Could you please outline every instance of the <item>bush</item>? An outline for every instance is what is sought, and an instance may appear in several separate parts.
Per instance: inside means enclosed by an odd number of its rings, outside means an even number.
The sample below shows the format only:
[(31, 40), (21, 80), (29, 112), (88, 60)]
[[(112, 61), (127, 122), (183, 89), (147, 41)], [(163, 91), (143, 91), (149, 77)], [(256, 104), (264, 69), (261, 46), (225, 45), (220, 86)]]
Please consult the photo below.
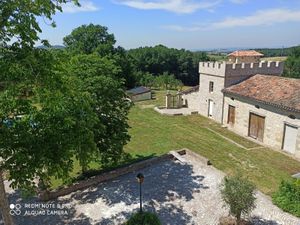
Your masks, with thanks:
[(141, 212), (143, 213), (137, 212), (139, 213), (136, 213), (127, 221), (125, 225), (161, 225), (161, 223), (159, 219), (156, 214), (148, 212)]
[(255, 207), (255, 201), (256, 199), (254, 195), (255, 187), (251, 182), (239, 176), (236, 176), (232, 177), (225, 177), (221, 186), (221, 194), (223, 201), (227, 204), (225, 205), (229, 206), (230, 214), (234, 216), (237, 220), (237, 224), (241, 224), (241, 216), (249, 214)]
[(275, 204), (279, 207), (285, 211), (290, 213), (298, 217), (300, 217), (300, 180), (294, 179), (295, 180), (287, 181), (282, 181), (279, 187), (279, 189), (273, 196), (272, 195), (274, 204)]

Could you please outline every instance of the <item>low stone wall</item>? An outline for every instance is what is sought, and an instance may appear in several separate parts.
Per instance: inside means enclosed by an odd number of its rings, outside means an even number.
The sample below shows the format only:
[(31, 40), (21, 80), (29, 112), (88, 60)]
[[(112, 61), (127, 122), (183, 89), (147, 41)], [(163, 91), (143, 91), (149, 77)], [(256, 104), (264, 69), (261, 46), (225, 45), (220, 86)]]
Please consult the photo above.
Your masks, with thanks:
[(76, 191), (81, 190), (105, 181), (111, 180), (122, 175), (142, 169), (146, 167), (152, 166), (154, 164), (168, 160), (169, 160), (175, 157), (170, 154), (166, 154), (158, 157), (156, 157), (138, 162), (132, 164), (127, 166), (110, 171), (90, 178), (86, 180), (80, 181), (69, 186), (61, 189), (50, 191), (44, 191), (39, 193), (39, 197), (42, 201), (46, 201), (57, 198), (57, 197), (66, 195)]

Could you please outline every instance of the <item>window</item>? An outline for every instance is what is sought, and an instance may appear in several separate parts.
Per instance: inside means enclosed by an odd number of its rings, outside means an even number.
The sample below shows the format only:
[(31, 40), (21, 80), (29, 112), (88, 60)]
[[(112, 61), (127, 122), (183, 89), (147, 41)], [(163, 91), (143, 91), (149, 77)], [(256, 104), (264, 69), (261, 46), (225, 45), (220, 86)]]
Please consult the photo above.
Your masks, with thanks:
[(214, 82), (210, 81), (209, 84), (209, 91), (210, 93), (213, 92), (214, 88)]
[(233, 125), (235, 122), (235, 107), (231, 105), (229, 105), (228, 108), (228, 118), (227, 123)]

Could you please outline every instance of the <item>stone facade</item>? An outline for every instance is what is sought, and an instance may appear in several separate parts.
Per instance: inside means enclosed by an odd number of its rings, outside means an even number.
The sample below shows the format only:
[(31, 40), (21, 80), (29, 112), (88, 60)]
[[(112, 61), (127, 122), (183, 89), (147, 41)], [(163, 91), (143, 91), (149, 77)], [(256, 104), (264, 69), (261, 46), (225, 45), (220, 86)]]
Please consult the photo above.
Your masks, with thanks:
[[(282, 74), (284, 65), (282, 62), (271, 62), (249, 63), (232, 64), (224, 63), (200, 62), (199, 66), (200, 82), (199, 88), (194, 91), (183, 95), (183, 102), (189, 108), (198, 110), (199, 114), (210, 117), (220, 123), (226, 124), (228, 128), (243, 136), (249, 136), (249, 123), (250, 113), (253, 113), (264, 118), (264, 124), (262, 144), (269, 146), (276, 149), (283, 149), (285, 130), (286, 125), (297, 128), (296, 147), (294, 152), (295, 156), (300, 158), (300, 113), (296, 113), (263, 103), (259, 103), (240, 96), (233, 97), (230, 93), (223, 94), (222, 90), (247, 79), (252, 76), (258, 74), (263, 74), (273, 76), (279, 76)], [(228, 105), (235, 106), (235, 125), (227, 124), (228, 117)], [(214, 109), (210, 110), (211, 106)]]
[(247, 63), (256, 62), (260, 62), (261, 57), (259, 56), (237, 56), (239, 57), (233, 56), (228, 56), (228, 61), (232, 63), (243, 63), (241, 62)]
[[(211, 118), (221, 123), (223, 119), (223, 111), (224, 97), (222, 91), (223, 89), (232, 85), (240, 82), (248, 78), (253, 75), (258, 74), (277, 75), (281, 75), (283, 71), (283, 62), (272, 62), (250, 63), (230, 64), (223, 62), (222, 63), (218, 62), (200, 62), (199, 65), (200, 83), (198, 99), (197, 101), (195, 97), (193, 97), (194, 100), (190, 103), (197, 103), (194, 105), (189, 104), (189, 107), (199, 110), (200, 115), (209, 116), (209, 109), (210, 105), (213, 108)], [(213, 91), (209, 91), (210, 82), (213, 82)]]
[[(273, 148), (278, 149), (283, 149), (284, 134), (284, 130), (285, 124), (291, 125), (295, 127), (300, 127), (300, 113), (289, 112), (285, 110), (269, 105), (257, 102), (253, 100), (247, 99), (240, 96), (239, 97), (226, 93), (224, 99), (224, 111), (223, 124), (226, 124), (228, 128), (234, 131), (243, 136), (249, 136), (249, 124), (250, 112), (265, 118), (264, 132), (263, 139), (262, 143)], [(234, 106), (235, 108), (235, 120), (234, 124), (228, 124), (228, 111), (229, 105)], [(300, 158), (300, 129), (298, 129), (297, 139), (296, 144), (295, 156)]]

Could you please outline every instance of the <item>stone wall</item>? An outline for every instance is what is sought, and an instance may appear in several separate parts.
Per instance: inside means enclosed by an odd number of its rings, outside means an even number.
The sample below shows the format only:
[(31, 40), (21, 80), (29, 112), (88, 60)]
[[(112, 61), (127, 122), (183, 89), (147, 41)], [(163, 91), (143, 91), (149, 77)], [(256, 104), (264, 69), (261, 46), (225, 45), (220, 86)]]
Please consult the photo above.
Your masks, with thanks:
[(182, 95), (183, 103), (184, 106), (189, 108), (194, 109), (199, 111), (200, 109), (200, 95), (199, 91), (194, 91), (196, 92), (193, 92), (185, 94)]
[[(260, 103), (245, 98), (239, 97), (238, 98), (233, 95), (225, 94), (225, 98), (223, 123), (227, 125), (229, 129), (231, 129), (242, 136), (248, 136), (249, 118), (250, 112), (265, 117), (265, 124), (263, 142), (266, 145), (276, 149), (281, 149), (283, 141), (284, 135), (284, 125), (287, 124), (295, 126), (300, 128), (300, 113), (295, 113), (289, 112), (272, 106)], [(229, 104), (236, 107), (235, 114), (235, 124), (231, 125), (227, 124), (228, 112), (228, 108)], [(295, 155), (300, 158), (300, 129), (298, 129), (298, 134), (296, 146), (296, 151)], [(289, 115), (293, 115), (296, 117), (295, 119), (289, 118)], [(259, 105), (259, 108), (255, 107)]]
[(225, 87), (228, 87), (232, 85), (240, 82), (248, 78), (253, 75), (258, 74), (273, 75), (277, 75), (277, 76), (282, 74), (284, 66), (284, 62), (272, 62), (268, 61), (270, 62), (250, 63), (226, 64), (225, 77)]
[[(209, 100), (212, 100), (214, 104), (213, 105), (213, 112), (212, 119), (213, 119), (221, 123), (222, 122), (223, 100), (223, 95), (222, 90), (224, 87), (224, 77), (218, 76), (212, 76), (208, 74), (201, 73), (200, 76), (199, 98), (199, 113), (204, 116), (208, 116), (208, 108)], [(213, 82), (214, 84), (214, 88), (213, 92), (209, 92), (209, 82)]]
[(107, 181), (128, 173), (137, 171), (146, 167), (152, 166), (154, 164), (168, 160), (174, 157), (170, 154), (166, 154), (161, 156), (152, 158), (147, 160), (145, 160), (125, 166), (121, 168), (116, 169), (93, 177), (73, 184), (67, 187), (64, 187), (60, 189), (51, 191), (46, 191), (42, 192), (39, 194), (39, 198), (44, 201), (46, 201), (57, 198), (57, 197), (66, 195), (72, 193), (72, 192), (84, 189), (96, 184)]

